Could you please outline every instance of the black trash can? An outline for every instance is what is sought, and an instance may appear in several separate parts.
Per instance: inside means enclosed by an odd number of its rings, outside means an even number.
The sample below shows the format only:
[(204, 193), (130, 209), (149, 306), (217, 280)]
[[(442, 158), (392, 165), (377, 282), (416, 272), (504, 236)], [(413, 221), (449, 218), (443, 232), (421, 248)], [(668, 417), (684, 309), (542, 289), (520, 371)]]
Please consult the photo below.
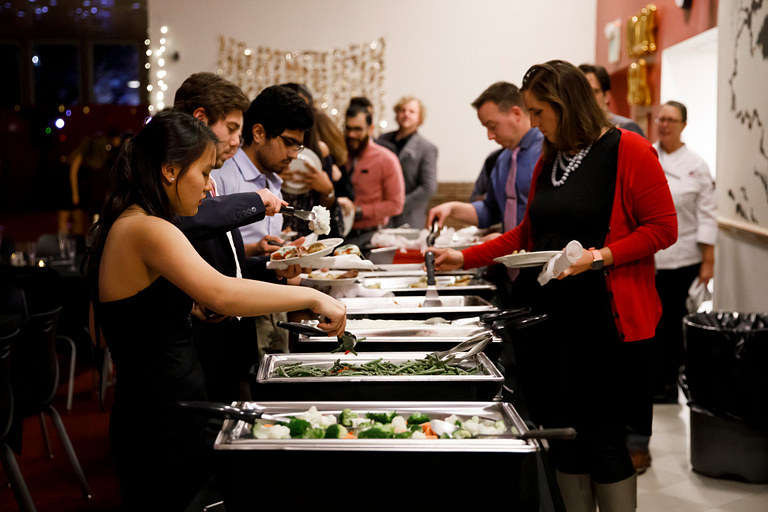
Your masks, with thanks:
[(691, 464), (697, 472), (713, 477), (736, 478), (757, 483), (768, 483), (768, 376), (768, 314), (719, 312), (690, 314), (682, 321), (686, 345), (684, 369), (681, 374), (681, 381), (691, 409)]

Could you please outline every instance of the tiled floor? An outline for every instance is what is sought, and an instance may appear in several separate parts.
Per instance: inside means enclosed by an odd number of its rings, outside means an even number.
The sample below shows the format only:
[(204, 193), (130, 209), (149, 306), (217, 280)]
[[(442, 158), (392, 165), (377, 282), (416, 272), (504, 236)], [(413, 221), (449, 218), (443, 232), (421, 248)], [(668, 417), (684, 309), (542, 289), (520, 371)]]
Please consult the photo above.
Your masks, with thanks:
[(685, 405), (654, 405), (654, 421), (650, 447), (652, 458), (652, 467), (638, 478), (638, 512), (768, 512), (768, 485), (751, 484), (729, 480), (710, 478), (693, 472), (690, 465), (689, 446), (689, 408)]

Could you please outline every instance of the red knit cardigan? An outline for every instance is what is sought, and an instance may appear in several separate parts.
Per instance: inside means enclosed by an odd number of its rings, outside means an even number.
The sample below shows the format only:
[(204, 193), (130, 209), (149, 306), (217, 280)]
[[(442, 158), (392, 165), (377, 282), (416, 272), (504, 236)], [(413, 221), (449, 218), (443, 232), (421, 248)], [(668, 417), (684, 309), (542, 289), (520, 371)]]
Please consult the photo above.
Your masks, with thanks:
[[(661, 313), (661, 304), (655, 288), (653, 253), (672, 245), (677, 240), (677, 217), (670, 191), (656, 152), (650, 143), (638, 134), (621, 129), (621, 137), (619, 145), (616, 188), (605, 245), (612, 251), (614, 264), (603, 269), (611, 302), (612, 313), (621, 339), (627, 342), (652, 338)], [(540, 158), (535, 167), (525, 215), (521, 224), (496, 239), (464, 250), (464, 268), (471, 268), (492, 264), (494, 258), (523, 249), (530, 251), (534, 248), (528, 209), (535, 195), (537, 179), (543, 170), (543, 162)]]

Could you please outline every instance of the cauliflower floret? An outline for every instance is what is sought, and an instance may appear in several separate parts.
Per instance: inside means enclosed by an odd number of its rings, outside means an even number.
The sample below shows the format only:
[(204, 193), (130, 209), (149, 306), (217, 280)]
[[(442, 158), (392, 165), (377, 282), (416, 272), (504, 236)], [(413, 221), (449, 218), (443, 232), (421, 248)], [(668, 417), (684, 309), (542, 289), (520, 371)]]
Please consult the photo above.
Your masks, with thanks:
[(408, 429), (406, 421), (404, 417), (400, 416), (396, 416), (391, 422), (391, 424), (394, 428), (395, 432), (402, 432)]
[(312, 212), (316, 214), (316, 220), (309, 222), (309, 228), (315, 233), (319, 235), (326, 235), (330, 233), (330, 211), (321, 205), (317, 205), (312, 208)]
[(452, 416), (447, 417), (444, 421), (453, 425), (455, 425), (457, 421), (461, 423), (461, 419), (459, 417), (455, 415), (450, 415)]
[(290, 439), (290, 428), (280, 425), (276, 425), (269, 427), (265, 427), (261, 425), (254, 425), (252, 432), (257, 439)]
[(426, 435), (422, 432), (420, 431), (416, 431), (411, 435), (411, 439), (426, 439)]

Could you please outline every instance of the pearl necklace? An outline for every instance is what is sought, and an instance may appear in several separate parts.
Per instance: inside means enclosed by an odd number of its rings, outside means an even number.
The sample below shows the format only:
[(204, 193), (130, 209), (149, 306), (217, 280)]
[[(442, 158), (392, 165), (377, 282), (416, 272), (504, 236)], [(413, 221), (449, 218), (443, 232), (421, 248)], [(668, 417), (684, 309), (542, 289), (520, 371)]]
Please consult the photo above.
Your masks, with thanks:
[[(551, 180), (554, 187), (560, 187), (567, 181), (569, 174), (577, 169), (584, 158), (585, 158), (592, 146), (591, 145), (584, 149), (583, 149), (568, 161), (567, 166), (564, 163), (565, 158), (562, 152), (558, 152), (552, 170)], [(556, 175), (558, 166), (565, 172), (560, 180), (556, 180)]]

